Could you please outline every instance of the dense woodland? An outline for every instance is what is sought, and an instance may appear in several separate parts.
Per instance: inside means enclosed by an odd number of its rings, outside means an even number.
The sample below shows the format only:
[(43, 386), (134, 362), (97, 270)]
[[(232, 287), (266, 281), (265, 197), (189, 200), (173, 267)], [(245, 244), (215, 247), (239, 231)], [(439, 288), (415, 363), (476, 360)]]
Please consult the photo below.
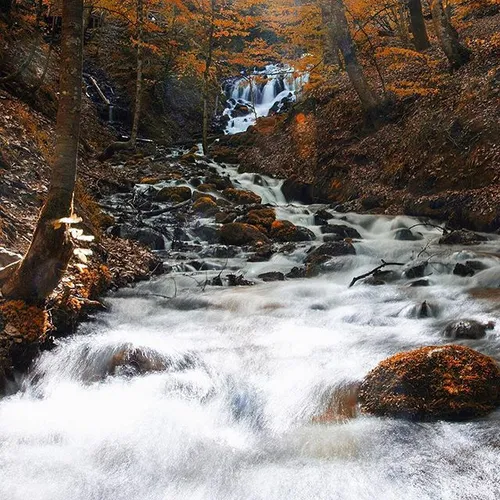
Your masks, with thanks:
[[(12, 380), (15, 372), (26, 369), (41, 349), (52, 349), (54, 337), (72, 334), (80, 322), (103, 308), (103, 294), (168, 271), (155, 250), (163, 250), (161, 233), (159, 246), (144, 238), (147, 223), (126, 235), (103, 202), (109, 194), (130, 192), (133, 186), (175, 179), (202, 178), (195, 196), (180, 187), (162, 191), (167, 208), (146, 202), (145, 208), (134, 206), (140, 217), (174, 213), (179, 221), (202, 216), (214, 216), (220, 241), (235, 246), (254, 244), (255, 259), (271, 253), (270, 244), (308, 240), (294, 225), (276, 222), (276, 214), (252, 193), (243, 194), (220, 177), (203, 172), (203, 160), (238, 164), (241, 172), (256, 172), (285, 180), (286, 201), (327, 204), (341, 212), (427, 217), (446, 224), (445, 236), (461, 229), (493, 233), (500, 231), (500, 65), (500, 1), (491, 0), (0, 0), (0, 379)], [(271, 65), (309, 76), (296, 101), (281, 111), (259, 119), (243, 134), (225, 135), (226, 83), (246, 77), (252, 90), (266, 82), (259, 70)], [(316, 276), (318, 262), (310, 255), (300, 278)], [(489, 404), (500, 397), (490, 393), (479, 414), (491, 409)], [(493, 386), (498, 383), (497, 367), (487, 365)], [(226, 206), (207, 193), (213, 189), (224, 194)], [(176, 162), (162, 155), (180, 147)], [(231, 285), (249, 284), (240, 276), (231, 277)], [(345, 233), (343, 243), (346, 247), (358, 236)]]

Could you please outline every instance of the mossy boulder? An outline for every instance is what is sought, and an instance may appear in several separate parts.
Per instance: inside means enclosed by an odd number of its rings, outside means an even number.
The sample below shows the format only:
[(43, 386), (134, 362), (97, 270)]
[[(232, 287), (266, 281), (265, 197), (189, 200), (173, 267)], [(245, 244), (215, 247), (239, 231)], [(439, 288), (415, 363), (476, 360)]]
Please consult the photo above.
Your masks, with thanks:
[(258, 195), (250, 191), (232, 188), (226, 188), (222, 193), (225, 198), (234, 203), (238, 205), (260, 204), (262, 202), (262, 198)]
[(270, 208), (264, 208), (258, 209), (251, 210), (245, 215), (241, 217), (238, 221), (239, 222), (247, 223), (256, 226), (260, 230), (266, 234), (268, 234), (271, 229), (271, 227), (276, 219), (276, 213), (274, 209)]
[(221, 243), (229, 245), (241, 246), (249, 244), (270, 243), (269, 238), (256, 227), (250, 224), (238, 223), (229, 223), (222, 226), (219, 230), (219, 234)]
[(178, 203), (189, 200), (192, 196), (192, 192), (190, 188), (186, 186), (173, 186), (169, 187), (162, 188), (155, 196), (155, 201), (160, 202), (171, 202)]
[(294, 242), (313, 241), (315, 237), (314, 233), (305, 227), (297, 226), (288, 221), (277, 220), (273, 222), (270, 231), (270, 235), (273, 240), (279, 242)]
[(416, 420), (462, 420), (486, 416), (500, 405), (500, 368), (495, 360), (467, 347), (458, 345), (443, 345), (426, 347), (396, 355), (382, 362), (366, 376), (360, 387), (359, 400), (363, 412), (381, 416), (386, 416)]
[(193, 211), (200, 214), (207, 216), (211, 216), (216, 214), (219, 210), (219, 208), (214, 200), (210, 197), (202, 197), (197, 199), (193, 205)]

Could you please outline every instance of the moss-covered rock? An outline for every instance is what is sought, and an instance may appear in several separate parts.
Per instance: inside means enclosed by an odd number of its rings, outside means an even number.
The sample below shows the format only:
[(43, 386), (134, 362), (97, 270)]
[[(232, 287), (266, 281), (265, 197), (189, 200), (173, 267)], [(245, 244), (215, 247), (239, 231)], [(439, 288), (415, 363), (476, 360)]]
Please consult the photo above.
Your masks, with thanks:
[(266, 234), (269, 234), (272, 226), (276, 219), (276, 213), (274, 209), (270, 208), (263, 208), (261, 209), (257, 209), (251, 210), (245, 215), (241, 217), (238, 221), (256, 226), (260, 230)]
[(221, 243), (229, 245), (243, 246), (249, 244), (268, 243), (270, 242), (269, 238), (253, 225), (241, 223), (229, 223), (222, 226), (219, 230), (219, 234)]
[(219, 209), (215, 201), (210, 197), (206, 196), (197, 199), (193, 205), (193, 209), (196, 213), (201, 214), (207, 216), (211, 216), (216, 214), (219, 210)]
[(425, 347), (412, 351), (398, 354), (382, 362), (366, 376), (360, 387), (359, 400), (363, 412), (381, 416), (388, 416), (418, 420), (431, 420), (436, 419), (461, 420), (485, 416), (500, 406), (500, 369), (495, 360), (469, 348), (458, 345)]
[(162, 188), (155, 196), (155, 201), (160, 202), (173, 202), (178, 203), (189, 200), (192, 196), (192, 192), (190, 188), (186, 186), (173, 186), (169, 187)]
[(262, 202), (261, 197), (254, 193), (250, 191), (232, 188), (226, 188), (222, 193), (228, 200), (238, 205), (259, 204)]
[(288, 221), (277, 220), (272, 223), (270, 235), (273, 240), (279, 242), (292, 242), (313, 241), (315, 237), (314, 233), (305, 227), (297, 226)]

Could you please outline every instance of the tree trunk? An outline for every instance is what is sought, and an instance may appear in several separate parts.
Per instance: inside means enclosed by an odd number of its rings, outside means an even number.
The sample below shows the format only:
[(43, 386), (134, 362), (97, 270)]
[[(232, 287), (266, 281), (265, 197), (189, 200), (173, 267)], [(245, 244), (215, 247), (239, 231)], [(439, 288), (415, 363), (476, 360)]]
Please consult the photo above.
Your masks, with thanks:
[(442, 0), (432, 0), (431, 5), (431, 9), (434, 26), (441, 46), (453, 69), (457, 69), (469, 61), (471, 53), (469, 49), (460, 43), (457, 32), (456, 31), (451, 24), (444, 8)]
[(137, 10), (137, 62), (136, 85), (136, 93), (134, 114), (130, 140), (130, 147), (133, 148), (136, 146), (141, 112), (142, 102), (143, 65), (143, 41), (144, 19), (144, 9), (143, 0), (137, 0), (136, 8)]
[(364, 74), (363, 69), (358, 60), (355, 44), (350, 33), (348, 24), (345, 12), (345, 8), (342, 0), (330, 0), (332, 31), (335, 36), (335, 41), (342, 55), (349, 78), (361, 102), (363, 109), (369, 114), (375, 113), (382, 103), (380, 99), (370, 87)]
[(425, 24), (423, 13), (421, 0), (408, 0), (408, 8), (410, 16), (410, 27), (413, 37), (414, 43), (416, 50), (421, 51), (425, 50), (430, 47), (430, 44)]
[(203, 119), (202, 142), (203, 154), (208, 155), (208, 143), (209, 121), (209, 100), (210, 72), (213, 56), (213, 41), (215, 30), (215, 20), (216, 0), (211, 0), (211, 10), (210, 25), (207, 43), (207, 51), (203, 81)]
[(45, 204), (42, 209), (30, 247), (17, 270), (2, 287), (3, 296), (10, 299), (18, 299), (33, 303), (42, 303), (52, 292), (58, 284), (66, 269), (72, 254), (73, 248), (66, 224), (58, 224), (57, 220), (71, 216), (73, 204), (73, 196), (76, 178), (78, 148), (80, 128), (83, 52), (83, 0), (63, 0), (63, 21), (61, 51), (60, 92), (56, 128), (56, 142), (54, 160), (52, 168), (51, 183)]

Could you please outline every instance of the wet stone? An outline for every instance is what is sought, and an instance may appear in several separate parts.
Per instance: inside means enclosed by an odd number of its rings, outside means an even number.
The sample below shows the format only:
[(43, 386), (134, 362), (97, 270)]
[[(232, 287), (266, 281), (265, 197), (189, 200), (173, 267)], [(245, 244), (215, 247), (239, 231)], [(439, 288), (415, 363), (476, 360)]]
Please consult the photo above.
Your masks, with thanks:
[(334, 225), (326, 225), (321, 227), (321, 232), (324, 234), (333, 234), (338, 236), (344, 239), (346, 238), (361, 239), (361, 235), (357, 230), (346, 225), (336, 224)]
[(264, 282), (285, 281), (285, 276), (283, 273), (279, 272), (267, 272), (269, 273), (264, 273), (259, 275), (258, 278), (264, 281)]
[(463, 277), (471, 277), (475, 275), (476, 271), (470, 266), (466, 264), (458, 263), (457, 263), (454, 268), (453, 273), (455, 275)]
[(428, 262), (424, 262), (417, 265), (415, 265), (411, 267), (403, 272), (404, 276), (409, 279), (422, 278), (425, 274), (428, 264)]
[(460, 320), (449, 323), (443, 330), (443, 336), (448, 339), (458, 340), (463, 339), (480, 339), (486, 337), (486, 330), (494, 328), (494, 323), (483, 324), (475, 320)]
[(402, 229), (397, 229), (395, 233), (394, 234), (394, 239), (398, 241), (415, 241), (423, 239), (423, 236), (419, 233), (413, 233), (410, 229), (404, 228), (400, 228)]

